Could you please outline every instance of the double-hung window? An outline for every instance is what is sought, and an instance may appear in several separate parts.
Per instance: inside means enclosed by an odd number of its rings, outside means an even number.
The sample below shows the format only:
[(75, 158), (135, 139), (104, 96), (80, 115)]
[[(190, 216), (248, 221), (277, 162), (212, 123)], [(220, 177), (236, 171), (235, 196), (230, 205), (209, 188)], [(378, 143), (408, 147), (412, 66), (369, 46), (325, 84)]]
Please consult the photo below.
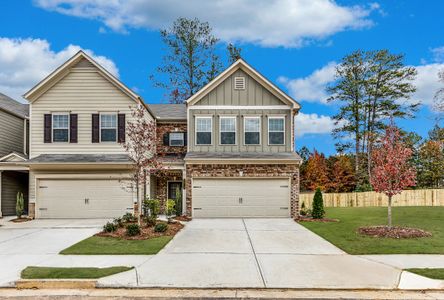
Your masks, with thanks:
[(53, 114), (52, 116), (52, 120), (53, 142), (68, 142), (69, 140), (69, 116), (68, 112), (63, 114)]
[(172, 132), (170, 133), (169, 134), (169, 145), (172, 146), (184, 146), (184, 133), (182, 132)]
[(235, 145), (236, 143), (236, 117), (220, 117), (220, 144), (223, 145)]
[(285, 140), (285, 117), (269, 117), (268, 120), (268, 141), (269, 145), (283, 145)]
[(196, 145), (211, 145), (212, 143), (212, 117), (196, 117)]
[(244, 120), (244, 144), (247, 145), (258, 145), (260, 144), (261, 126), (261, 122), (260, 117), (245, 117)]
[(117, 140), (117, 114), (111, 113), (103, 113), (105, 114), (100, 114), (100, 141), (103, 142), (116, 142)]

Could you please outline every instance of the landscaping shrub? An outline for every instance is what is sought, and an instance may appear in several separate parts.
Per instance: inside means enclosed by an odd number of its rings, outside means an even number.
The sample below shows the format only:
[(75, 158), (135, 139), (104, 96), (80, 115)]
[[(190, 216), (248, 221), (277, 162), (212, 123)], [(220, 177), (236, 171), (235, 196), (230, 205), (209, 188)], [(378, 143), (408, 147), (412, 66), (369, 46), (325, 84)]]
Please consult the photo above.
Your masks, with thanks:
[(324, 217), (325, 213), (323, 204), (323, 200), (322, 193), (320, 189), (321, 188), (317, 188), (313, 199), (312, 216), (315, 219), (321, 219)]
[(135, 216), (131, 213), (127, 212), (129, 213), (125, 213), (122, 218), (123, 222), (128, 223), (133, 222), (137, 221), (136, 220)]
[(118, 227), (123, 227), (123, 222), (122, 218), (115, 218), (113, 221), (114, 224)]
[(146, 199), (143, 204), (144, 211), (144, 215), (148, 217), (149, 216), (150, 216), (156, 219), (160, 211), (160, 204), (159, 200), (155, 199)]
[(24, 197), (22, 192), (18, 192), (16, 196), (16, 217), (20, 219), (24, 212)]
[(169, 224), (172, 220), (172, 216), (175, 212), (175, 204), (176, 204), (174, 200), (170, 199), (169, 198), (166, 202), (166, 207), (165, 211)]
[(164, 223), (159, 223), (155, 225), (154, 230), (156, 232), (165, 232), (168, 228), (168, 224)]
[(155, 217), (151, 216), (147, 216), (145, 219), (146, 222), (148, 227), (155, 226), (157, 221), (157, 219)]
[(175, 200), (176, 204), (175, 205), (175, 215), (178, 216), (182, 215), (182, 193), (180, 189), (178, 187), (175, 192)]
[(137, 224), (130, 224), (126, 226), (126, 235), (129, 236), (135, 236), (140, 234), (141, 233), (140, 226)]
[(300, 210), (300, 215), (305, 216), (307, 214), (305, 206), (305, 202), (302, 202)]
[(111, 222), (107, 222), (103, 227), (103, 231), (108, 233), (113, 232), (117, 230), (117, 225), (115, 223)]

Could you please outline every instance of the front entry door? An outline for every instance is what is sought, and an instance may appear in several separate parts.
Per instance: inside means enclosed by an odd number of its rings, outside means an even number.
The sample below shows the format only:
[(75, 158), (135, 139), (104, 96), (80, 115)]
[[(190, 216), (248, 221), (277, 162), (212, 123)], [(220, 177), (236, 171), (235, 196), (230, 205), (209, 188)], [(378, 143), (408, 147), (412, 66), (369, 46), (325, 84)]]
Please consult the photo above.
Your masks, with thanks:
[(180, 199), (181, 198), (182, 190), (182, 182), (168, 182), (168, 199), (177, 200), (176, 198), (177, 196), (177, 189), (179, 193), (179, 195)]

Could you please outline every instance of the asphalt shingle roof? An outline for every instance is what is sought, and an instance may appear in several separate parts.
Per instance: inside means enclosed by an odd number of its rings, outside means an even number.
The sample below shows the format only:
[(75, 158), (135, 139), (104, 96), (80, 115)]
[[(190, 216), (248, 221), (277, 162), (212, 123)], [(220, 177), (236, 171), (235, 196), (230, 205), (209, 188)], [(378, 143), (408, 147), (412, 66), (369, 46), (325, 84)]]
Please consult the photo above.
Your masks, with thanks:
[(184, 104), (148, 104), (148, 106), (154, 114), (156, 118), (156, 119), (163, 120), (186, 120), (187, 118), (186, 105)]
[(234, 159), (271, 160), (302, 160), (298, 154), (294, 152), (280, 152), (276, 153), (256, 152), (188, 152), (185, 157), (185, 160), (200, 159)]
[(1, 109), (13, 114), (22, 118), (25, 118), (29, 116), (29, 105), (20, 103), (6, 95), (0, 93), (0, 109)]
[(131, 161), (127, 154), (43, 154), (29, 160), (28, 163), (89, 163), (131, 163)]

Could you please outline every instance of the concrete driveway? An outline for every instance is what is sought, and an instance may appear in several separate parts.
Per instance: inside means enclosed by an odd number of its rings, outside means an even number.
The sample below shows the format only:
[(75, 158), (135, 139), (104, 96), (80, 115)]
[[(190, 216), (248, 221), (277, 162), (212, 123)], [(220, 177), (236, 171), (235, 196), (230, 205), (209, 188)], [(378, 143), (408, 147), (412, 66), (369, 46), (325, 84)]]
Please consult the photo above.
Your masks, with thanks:
[(397, 288), (401, 270), (363, 258), (349, 255), (290, 219), (197, 219), (192, 221), (158, 254), (132, 271), (101, 279), (99, 283), (104, 286), (177, 287), (195, 287), (292, 288)]

